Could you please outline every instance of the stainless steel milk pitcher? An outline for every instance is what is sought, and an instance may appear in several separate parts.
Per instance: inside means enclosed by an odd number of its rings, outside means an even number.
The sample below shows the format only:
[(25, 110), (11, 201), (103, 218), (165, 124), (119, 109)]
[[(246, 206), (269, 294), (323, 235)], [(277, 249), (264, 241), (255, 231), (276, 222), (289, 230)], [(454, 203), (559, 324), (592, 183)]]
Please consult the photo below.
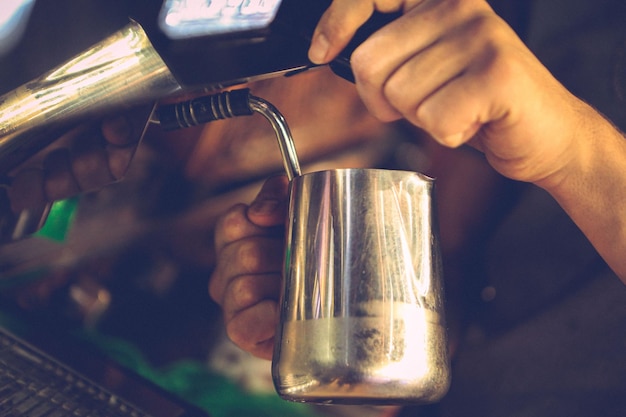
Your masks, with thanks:
[(278, 393), (284, 398), (296, 401), (354, 404), (428, 403), (438, 400), (447, 392), (450, 377), (440, 258), (432, 200), (433, 181), (420, 173), (377, 169), (344, 169), (317, 172), (298, 176), (291, 181), (289, 218), (284, 269), (284, 280), (280, 302), (281, 314), (273, 361), (273, 378)]
[(374, 169), (340, 169), (301, 174), (291, 134), (280, 112), (264, 100), (249, 95), (247, 90), (239, 90), (160, 109), (161, 125), (175, 127), (257, 112), (270, 121), (278, 138), (285, 169), (290, 180), (289, 211), (287, 227), (283, 281), (280, 299), (280, 319), (276, 335), (272, 371), (275, 388), (281, 397), (292, 401), (351, 404), (382, 404), (425, 403), (437, 401), (446, 393), (450, 383), (450, 375), (438, 235), (433, 200), (433, 180), (416, 172)]

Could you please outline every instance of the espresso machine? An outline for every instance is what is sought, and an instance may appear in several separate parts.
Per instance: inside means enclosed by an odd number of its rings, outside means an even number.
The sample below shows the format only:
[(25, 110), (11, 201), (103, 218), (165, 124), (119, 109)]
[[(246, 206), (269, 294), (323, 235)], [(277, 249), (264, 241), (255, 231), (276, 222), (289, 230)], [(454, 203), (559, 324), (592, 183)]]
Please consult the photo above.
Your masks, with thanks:
[[(30, 79), (20, 81), (21, 85), (0, 96), (0, 187), (10, 187), (15, 173), (29, 160), (42, 157), (42, 149), (51, 147), (78, 124), (97, 123), (109, 114), (132, 114), (138, 124), (159, 123), (154, 116), (155, 103), (163, 99), (175, 100), (180, 95), (201, 96), (249, 82), (271, 77), (288, 76), (315, 67), (307, 59), (308, 44), (316, 23), (330, 1), (278, 0), (215, 1), (193, 2), (182, 0), (147, 0), (136, 2), (102, 2), (104, 10), (111, 8), (106, 25), (97, 29), (88, 28), (91, 42), (64, 59), (51, 59), (51, 65)], [(4, 69), (11, 68), (10, 49), (20, 50), (19, 37), (29, 30), (29, 20), (35, 20), (40, 2), (23, 0), (15, 9), (8, 9), (9, 16), (0, 20), (0, 52), (8, 56)], [(6, 243), (18, 240), (39, 230), (51, 209), (47, 207), (33, 207), (15, 214), (5, 209), (0, 217), (0, 243)], [(340, 75), (350, 77), (347, 53), (331, 65)], [(49, 12), (64, 13), (53, 6), (47, 5), (35, 23), (49, 25)]]
[[(261, 112), (275, 128), (292, 188), (285, 276), (281, 299), (282, 315), (274, 361), (274, 381), (280, 396), (293, 401), (352, 404), (425, 403), (439, 400), (449, 388), (449, 369), (437, 232), (432, 200), (432, 180), (416, 173), (381, 172), (372, 170), (328, 171), (309, 176), (301, 174), (286, 121), (272, 105), (237, 88), (241, 84), (271, 77), (288, 76), (316, 68), (306, 57), (313, 30), (331, 0), (261, 0), (192, 2), (184, 0), (144, 1), (129, 6), (128, 23), (91, 47), (39, 77), (0, 97), (0, 176), (10, 183), (11, 173), (75, 123), (116, 111), (150, 105), (148, 119), (166, 129), (182, 128), (221, 119)], [(375, 14), (359, 31), (345, 51), (328, 66), (338, 75), (351, 81), (350, 52), (372, 32), (398, 16)], [(319, 324), (314, 342), (292, 330), (311, 323)], [(199, 98), (172, 105), (151, 105), (163, 99), (191, 94)], [(320, 299), (325, 303), (323, 314), (318, 311)], [(303, 356), (312, 362), (300, 362)]]
[[(0, 175), (5, 175), (43, 147), (64, 128), (83, 119), (121, 108), (127, 108), (183, 93), (208, 93), (269, 77), (288, 76), (314, 67), (307, 58), (308, 47), (314, 27), (330, 1), (285, 0), (210, 1), (193, 3), (183, 0), (134, 2), (127, 7), (128, 23), (99, 42), (43, 75), (0, 97)], [(335, 72), (350, 80), (349, 53), (369, 33), (395, 16), (391, 15), (377, 15), (362, 28), (346, 51), (329, 65)]]

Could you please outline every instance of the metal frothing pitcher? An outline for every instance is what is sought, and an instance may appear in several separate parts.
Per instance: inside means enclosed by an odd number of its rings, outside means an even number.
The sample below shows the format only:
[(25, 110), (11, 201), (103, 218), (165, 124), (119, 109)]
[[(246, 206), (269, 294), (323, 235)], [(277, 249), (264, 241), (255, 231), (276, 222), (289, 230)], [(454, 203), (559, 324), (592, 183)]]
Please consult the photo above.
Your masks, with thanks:
[(246, 89), (161, 109), (160, 120), (165, 126), (189, 125), (204, 120), (203, 113), (212, 119), (259, 112), (270, 121), (277, 135), (290, 183), (289, 205), (282, 289), (280, 299), (280, 320), (276, 335), (272, 371), (275, 388), (282, 398), (294, 401), (345, 404), (391, 404), (435, 402), (444, 396), (450, 384), (450, 376), (440, 253), (433, 200), (433, 180), (416, 172), (375, 169), (340, 169), (301, 174), (291, 135), (282, 115), (269, 103), (248, 94)]
[(280, 304), (281, 314), (273, 361), (273, 378), (278, 393), (284, 398), (297, 401), (352, 404), (428, 403), (438, 400), (447, 392), (450, 378), (440, 258), (432, 202), (433, 181), (419, 173), (376, 169), (338, 169), (301, 175), (291, 181), (283, 284)]

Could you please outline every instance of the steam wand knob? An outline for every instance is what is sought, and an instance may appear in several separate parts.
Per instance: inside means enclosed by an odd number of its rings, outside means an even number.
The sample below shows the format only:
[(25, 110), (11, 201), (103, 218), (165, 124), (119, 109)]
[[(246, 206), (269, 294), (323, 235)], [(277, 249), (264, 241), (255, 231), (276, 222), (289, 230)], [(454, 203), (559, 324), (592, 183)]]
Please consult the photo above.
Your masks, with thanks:
[(207, 96), (199, 97), (188, 101), (160, 106), (157, 110), (157, 116), (160, 124), (163, 129), (168, 131), (195, 126), (217, 120), (246, 115), (252, 115), (253, 111), (249, 103), (249, 89), (240, 89)]

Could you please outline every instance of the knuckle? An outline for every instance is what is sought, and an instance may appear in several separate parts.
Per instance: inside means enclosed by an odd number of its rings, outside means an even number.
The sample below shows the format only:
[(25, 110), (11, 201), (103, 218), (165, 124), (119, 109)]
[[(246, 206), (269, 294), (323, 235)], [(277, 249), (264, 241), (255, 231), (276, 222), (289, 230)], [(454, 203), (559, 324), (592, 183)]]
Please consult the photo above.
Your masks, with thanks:
[(254, 281), (255, 277), (253, 276), (242, 276), (233, 280), (229, 286), (229, 291), (232, 297), (233, 305), (232, 307), (235, 312), (241, 309), (255, 304), (262, 298), (262, 294), (259, 293), (258, 288)]
[(469, 35), (477, 37), (481, 39), (491, 38), (500, 34), (501, 25), (499, 23), (499, 19), (497, 19), (493, 13), (488, 13), (482, 10), (476, 11), (471, 10), (472, 15), (468, 19), (468, 25)]
[(385, 84), (383, 88), (383, 95), (390, 104), (404, 115), (406, 116), (409, 112), (411, 94), (407, 94), (407, 88), (406, 83), (402, 80), (396, 82), (397, 78), (391, 77)]
[(103, 137), (110, 143), (114, 145), (121, 146), (128, 145), (133, 139), (133, 126), (129, 117), (125, 115), (119, 115), (105, 120), (101, 127)]
[(263, 265), (264, 253), (260, 242), (256, 239), (247, 239), (238, 244), (236, 250), (235, 259), (239, 260), (242, 272), (247, 273), (254, 273), (263, 272), (261, 269)]
[(423, 104), (418, 107), (415, 112), (414, 123), (424, 129), (434, 139), (441, 144), (448, 147), (456, 147), (451, 143), (454, 139), (450, 136), (454, 133), (452, 127), (440, 120), (434, 113), (428, 104)]
[(241, 203), (233, 206), (218, 219), (216, 223), (216, 236), (220, 237), (223, 242), (230, 242), (236, 240), (242, 235), (242, 231), (244, 230), (247, 223), (247, 219), (244, 214), (246, 205)]
[(442, 132), (437, 132), (437, 125), (430, 122), (432, 118), (431, 116), (432, 112), (428, 102), (426, 101), (417, 106), (415, 110), (413, 115), (412, 120), (418, 126), (423, 128), (433, 135), (437, 136), (436, 135)]
[(366, 42), (355, 49), (350, 58), (351, 66), (355, 76), (360, 84), (364, 86), (376, 86), (377, 75), (381, 73), (376, 64), (376, 60), (372, 59), (372, 54)]

